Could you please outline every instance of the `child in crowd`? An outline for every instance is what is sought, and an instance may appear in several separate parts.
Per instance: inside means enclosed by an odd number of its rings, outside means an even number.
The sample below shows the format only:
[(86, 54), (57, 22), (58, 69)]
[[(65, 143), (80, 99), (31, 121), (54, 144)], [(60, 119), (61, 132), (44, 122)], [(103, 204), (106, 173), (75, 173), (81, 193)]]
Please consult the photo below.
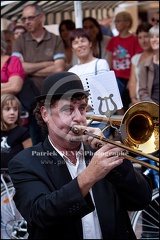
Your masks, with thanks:
[(17, 97), (12, 94), (5, 94), (1, 96), (1, 168), (8, 168), (8, 162), (19, 152), (25, 148), (32, 146), (32, 142), (27, 128), (21, 125), (22, 124), (21, 113), (21, 104), (17, 98)]
[(131, 27), (132, 29), (133, 20), (131, 14), (125, 11), (121, 12), (117, 13), (115, 17), (115, 26), (120, 35), (116, 36), (115, 36), (111, 38), (107, 46), (106, 45), (106, 50), (108, 51), (107, 55), (107, 59), (111, 70), (114, 70), (121, 95), (124, 108), (122, 113), (121, 111), (122, 116), (127, 109), (128, 109), (130, 101), (129, 97), (129, 93), (126, 87), (127, 86), (130, 75), (131, 61), (132, 56), (143, 51), (143, 50), (139, 44), (137, 36), (130, 32)]

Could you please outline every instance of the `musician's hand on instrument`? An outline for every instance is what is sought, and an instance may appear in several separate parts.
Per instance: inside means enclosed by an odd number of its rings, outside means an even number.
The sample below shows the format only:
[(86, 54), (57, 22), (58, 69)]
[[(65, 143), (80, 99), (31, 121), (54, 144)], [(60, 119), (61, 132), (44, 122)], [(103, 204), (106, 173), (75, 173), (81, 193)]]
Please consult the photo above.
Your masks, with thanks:
[[(87, 141), (93, 149), (98, 149), (106, 144), (105, 143), (105, 142), (102, 141), (98, 139), (88, 135), (87, 137)], [(87, 131), (90, 133), (91, 133), (103, 138), (104, 137), (105, 137), (101, 130), (99, 128), (87, 127), (86, 130)]]
[(108, 143), (103, 146), (103, 147), (96, 151), (96, 152), (92, 158), (90, 163), (87, 168), (88, 171), (87, 176), (89, 176), (91, 177), (93, 181), (97, 181), (101, 179), (107, 175), (112, 169), (122, 164), (123, 160), (125, 157), (125, 155), (121, 154), (123, 151), (123, 149), (119, 147), (117, 147), (111, 144)]
[(112, 144), (106, 143), (108, 144), (106, 144), (98, 150), (96, 152), (92, 158), (89, 164), (79, 175), (77, 179), (78, 179), (78, 183), (81, 190), (83, 196), (85, 196), (88, 192), (91, 187), (99, 180), (103, 178), (114, 168), (122, 164), (123, 160), (126, 157), (122, 156), (117, 156), (124, 150), (119, 147), (117, 147)]
[(89, 133), (94, 134), (100, 137), (104, 137), (104, 135), (100, 129), (98, 128), (89, 127), (85, 126), (76, 125), (72, 127), (73, 132), (74, 132), (79, 135), (84, 134), (83, 140), (84, 142), (88, 142), (93, 149), (98, 149), (106, 144), (102, 141), (93, 137), (94, 136), (85, 135), (85, 131), (87, 131)]

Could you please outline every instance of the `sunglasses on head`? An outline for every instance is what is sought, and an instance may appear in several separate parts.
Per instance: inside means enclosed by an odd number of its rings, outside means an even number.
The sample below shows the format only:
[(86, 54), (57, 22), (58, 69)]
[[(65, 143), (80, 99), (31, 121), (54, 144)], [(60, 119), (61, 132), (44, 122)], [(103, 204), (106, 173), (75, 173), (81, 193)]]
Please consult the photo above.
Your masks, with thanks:
[(159, 19), (152, 18), (152, 20), (151, 18), (152, 22), (158, 22), (159, 24)]

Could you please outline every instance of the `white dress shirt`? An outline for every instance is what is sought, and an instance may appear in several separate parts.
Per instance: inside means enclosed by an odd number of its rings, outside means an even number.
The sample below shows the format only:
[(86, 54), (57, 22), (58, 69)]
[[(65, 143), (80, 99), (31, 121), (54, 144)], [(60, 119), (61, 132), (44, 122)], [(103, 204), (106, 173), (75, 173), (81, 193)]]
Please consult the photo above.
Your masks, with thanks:
[[(102, 235), (98, 218), (96, 208), (94, 211), (88, 214), (81, 219), (82, 220), (83, 234), (83, 239), (102, 239)], [(77, 177), (86, 167), (86, 165), (84, 159), (84, 147), (82, 143), (80, 149), (76, 154), (76, 159), (77, 161), (75, 166), (72, 162), (71, 162), (67, 156), (66, 156), (54, 146), (50, 140), (49, 138), (50, 143), (65, 161), (72, 178), (73, 179)], [(93, 193), (92, 195), (92, 191), (90, 188), (90, 192), (92, 199), (93, 203), (94, 202)]]

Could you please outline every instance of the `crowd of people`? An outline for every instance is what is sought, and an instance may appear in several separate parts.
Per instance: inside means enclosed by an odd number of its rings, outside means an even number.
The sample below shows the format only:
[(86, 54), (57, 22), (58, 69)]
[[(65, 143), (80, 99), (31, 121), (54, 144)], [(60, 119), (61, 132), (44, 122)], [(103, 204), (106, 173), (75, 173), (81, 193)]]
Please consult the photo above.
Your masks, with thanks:
[[(81, 28), (76, 28), (73, 20), (65, 19), (59, 25), (59, 37), (44, 28), (45, 14), (40, 6), (34, 4), (25, 6), (22, 11), (22, 24), (17, 24), (12, 30), (2, 30), (1, 35), (1, 155), (2, 159), (1, 168), (9, 168), (9, 172), (16, 191), (14, 200), (18, 209), (27, 222), (29, 239), (50, 239), (50, 235), (63, 239), (136, 239), (129, 219), (128, 212), (143, 209), (150, 203), (152, 195), (152, 185), (150, 179), (134, 168), (131, 162), (127, 160), (126, 153), (122, 148), (109, 144), (105, 144), (100, 140), (94, 138), (90, 135), (85, 135), (86, 132), (110, 138), (110, 130), (103, 134), (101, 128), (107, 125), (98, 123), (87, 126), (86, 114), (93, 114), (88, 91), (84, 80), (88, 77), (101, 74), (107, 71), (114, 71), (118, 87), (123, 104), (123, 108), (116, 111), (114, 115), (124, 115), (131, 105), (144, 101), (153, 102), (159, 105), (159, 11), (154, 14), (150, 22), (143, 22), (138, 25), (135, 33), (131, 33), (133, 19), (130, 13), (123, 11), (115, 15), (114, 20), (118, 35), (114, 36), (110, 29), (109, 33), (105, 35), (105, 29), (94, 17), (84, 17)], [(22, 118), (22, 103), (18, 97), (27, 81), (31, 81), (35, 89), (35, 102), (27, 116), (27, 125)], [(30, 98), (30, 92), (28, 88), (26, 97)], [(101, 144), (101, 148), (96, 147)]]

